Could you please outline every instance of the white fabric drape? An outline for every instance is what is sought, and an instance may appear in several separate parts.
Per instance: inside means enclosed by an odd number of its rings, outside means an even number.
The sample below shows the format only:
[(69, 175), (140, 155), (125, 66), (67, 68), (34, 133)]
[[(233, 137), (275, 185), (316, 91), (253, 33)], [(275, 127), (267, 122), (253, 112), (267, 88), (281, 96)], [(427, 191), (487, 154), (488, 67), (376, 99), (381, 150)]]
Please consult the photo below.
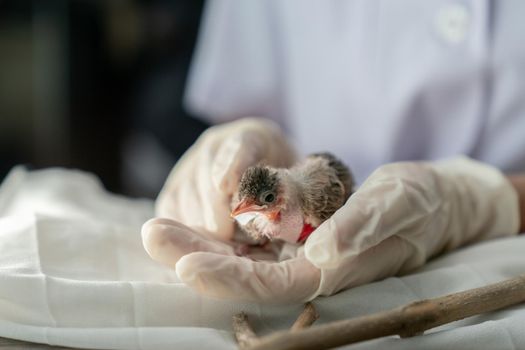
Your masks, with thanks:
[[(301, 305), (261, 305), (203, 298), (176, 280), (175, 272), (152, 261), (142, 247), (140, 229), (143, 222), (153, 216), (153, 203), (148, 200), (130, 199), (105, 192), (96, 177), (78, 171), (55, 169), (28, 172), (22, 168), (15, 168), (0, 187), (0, 336), (65, 346), (107, 349), (235, 349), (235, 343), (231, 330), (231, 315), (243, 310), (250, 315), (254, 328), (261, 334), (289, 327), (302, 308)], [(393, 278), (349, 290), (328, 298), (319, 298), (314, 301), (321, 315), (320, 323), (389, 309), (418, 299), (433, 297), (483, 285), (525, 273), (525, 235), (511, 238), (491, 241), (469, 247), (433, 261), (415, 273), (401, 278)], [(478, 349), (509, 349), (525, 347), (525, 333), (521, 327), (525, 322), (525, 306), (517, 306), (500, 312), (478, 316), (438, 328), (422, 336), (403, 340), (393, 337), (358, 344), (351, 349), (369, 349), (381, 347), (392, 349), (447, 348)]]

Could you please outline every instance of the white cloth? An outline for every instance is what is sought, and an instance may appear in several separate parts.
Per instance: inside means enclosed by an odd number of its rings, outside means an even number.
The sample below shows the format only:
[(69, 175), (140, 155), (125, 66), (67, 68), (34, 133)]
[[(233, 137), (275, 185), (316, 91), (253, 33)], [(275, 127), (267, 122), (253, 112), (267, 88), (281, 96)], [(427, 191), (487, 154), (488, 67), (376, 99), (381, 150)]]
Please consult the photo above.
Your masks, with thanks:
[(316, 0), (267, 0), (263, 1), (213, 0), (208, 3), (187, 90), (186, 102), (194, 113), (215, 122), (251, 115), (265, 116), (274, 119), (287, 129), (299, 150), (306, 154), (326, 150), (335, 154), (350, 166), (359, 184), (380, 165), (400, 160), (434, 160), (462, 154), (495, 166), (504, 171), (525, 170), (525, 43), (523, 39), (525, 2), (521, 0), (496, 1), (482, 0), (381, 1), (377, 0), (322, 1)]
[[(301, 310), (302, 305), (270, 306), (209, 299), (200, 296), (177, 281), (174, 271), (153, 262), (142, 248), (140, 232), (141, 224), (153, 215), (153, 203), (148, 200), (131, 199), (107, 193), (94, 176), (75, 171), (57, 169), (29, 172), (16, 167), (0, 187), (0, 336), (58, 345), (90, 348), (125, 349), (234, 349), (235, 345), (231, 330), (231, 315), (243, 310), (248, 313), (256, 330), (261, 334), (289, 327)], [(435, 260), (410, 276), (389, 279), (348, 290), (331, 297), (318, 298), (314, 302), (321, 316), (319, 323), (362, 315), (395, 307), (419, 299), (433, 297), (480, 286), (525, 273), (525, 235), (511, 238), (485, 242), (453, 253)], [(404, 340), (392, 337), (367, 342), (348, 348), (355, 349), (435, 349), (450, 348), (473, 349), (513, 349), (525, 347), (525, 334), (522, 326), (525, 321), (525, 306), (521, 305), (506, 310), (474, 317), (438, 328), (422, 336)]]

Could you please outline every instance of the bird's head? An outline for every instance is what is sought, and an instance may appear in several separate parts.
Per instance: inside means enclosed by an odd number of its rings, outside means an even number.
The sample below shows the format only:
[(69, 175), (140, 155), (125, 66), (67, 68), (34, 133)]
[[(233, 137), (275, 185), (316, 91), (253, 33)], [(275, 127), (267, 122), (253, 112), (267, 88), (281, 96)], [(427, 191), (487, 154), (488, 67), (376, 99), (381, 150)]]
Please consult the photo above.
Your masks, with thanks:
[(241, 178), (239, 186), (239, 202), (235, 208), (231, 213), (231, 217), (237, 217), (241, 214), (245, 213), (254, 212), (264, 214), (270, 221), (274, 222), (278, 220), (283, 201), (281, 184), (277, 170), (264, 166), (254, 166), (247, 169)]

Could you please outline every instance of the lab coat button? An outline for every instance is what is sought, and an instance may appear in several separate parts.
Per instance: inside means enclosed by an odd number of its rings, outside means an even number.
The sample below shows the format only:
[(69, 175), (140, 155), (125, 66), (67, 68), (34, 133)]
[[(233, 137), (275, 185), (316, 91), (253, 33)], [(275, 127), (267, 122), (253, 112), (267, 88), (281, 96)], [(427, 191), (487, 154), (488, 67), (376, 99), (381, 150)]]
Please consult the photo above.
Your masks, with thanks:
[(469, 30), (471, 19), (468, 9), (464, 5), (455, 3), (457, 4), (450, 4), (440, 10), (437, 15), (435, 24), (438, 34), (447, 42), (451, 44), (461, 44), (466, 38)]

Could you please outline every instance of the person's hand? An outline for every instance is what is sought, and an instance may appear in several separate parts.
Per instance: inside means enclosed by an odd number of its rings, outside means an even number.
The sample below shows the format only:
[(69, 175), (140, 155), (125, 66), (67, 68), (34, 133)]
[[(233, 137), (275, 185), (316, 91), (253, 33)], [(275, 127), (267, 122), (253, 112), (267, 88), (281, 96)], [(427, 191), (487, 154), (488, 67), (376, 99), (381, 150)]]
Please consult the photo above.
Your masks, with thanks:
[(178, 222), (165, 219), (152, 219), (143, 226), (143, 236), (145, 247), (154, 259), (175, 267), (180, 280), (204, 295), (215, 297), (264, 302), (296, 302), (309, 300), (319, 295), (331, 295), (340, 290), (411, 270), (423, 264), (429, 257), (471, 241), (515, 233), (519, 224), (518, 205), (515, 191), (498, 170), (464, 158), (440, 163), (397, 163), (384, 166), (373, 173), (340, 210), (318, 228), (301, 247), (285, 244), (280, 254), (269, 255), (271, 260), (259, 261), (236, 256), (234, 243), (222, 242)]
[(340, 290), (397, 274), (408, 272), (424, 264), (429, 258), (471, 242), (518, 233), (520, 221), (518, 196), (513, 186), (500, 171), (490, 166), (465, 158), (457, 158), (438, 162), (404, 162), (385, 165), (375, 171), (341, 209), (315, 231), (307, 240), (305, 248), (306, 258), (322, 271), (321, 283), (315, 295), (330, 295)]
[[(284, 300), (288, 294), (290, 300), (307, 299), (319, 285), (320, 272), (308, 263), (302, 254), (302, 247), (276, 242), (258, 249), (250, 248), (250, 259), (236, 255), (245, 245), (232, 241), (235, 231), (235, 221), (230, 218), (231, 200), (237, 189), (240, 178), (245, 169), (260, 162), (277, 167), (290, 167), (296, 160), (295, 153), (283, 134), (276, 125), (266, 120), (251, 118), (213, 127), (205, 132), (174, 167), (156, 201), (156, 217), (143, 225), (142, 234), (144, 247), (153, 259), (176, 268), (180, 279), (196, 289), (199, 282), (191, 276), (196, 271), (202, 279), (205, 272), (212, 275), (215, 268), (219, 271), (217, 276), (227, 288), (221, 292), (219, 284), (215, 289), (205, 283), (201, 287), (211, 295), (249, 300), (271, 300), (273, 295), (281, 295), (276, 301)], [(302, 278), (303, 283), (292, 281), (294, 272)], [(310, 265), (311, 275), (304, 269)], [(243, 283), (248, 277), (251, 282)], [(266, 294), (265, 288), (271, 288)]]
[(278, 127), (270, 121), (256, 118), (246, 118), (241, 120), (209, 128), (182, 157), (172, 170), (156, 201), (156, 216), (176, 220), (200, 232), (225, 240), (232, 240), (236, 224), (230, 217), (231, 201), (243, 173), (247, 168), (260, 162), (277, 167), (288, 167), (295, 162), (295, 153)]

